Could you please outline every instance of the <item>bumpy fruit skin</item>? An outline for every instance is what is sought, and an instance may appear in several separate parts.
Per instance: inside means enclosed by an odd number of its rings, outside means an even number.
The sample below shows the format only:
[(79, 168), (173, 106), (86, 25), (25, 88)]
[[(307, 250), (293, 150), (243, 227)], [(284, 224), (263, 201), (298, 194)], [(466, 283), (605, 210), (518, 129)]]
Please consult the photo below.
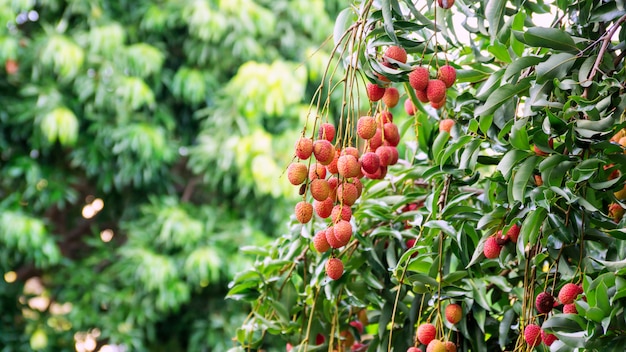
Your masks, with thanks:
[(430, 103), (431, 107), (435, 109), (439, 109), (445, 106), (446, 101), (446, 97), (444, 95), (444, 97), (441, 101), (437, 102), (435, 102), (431, 101)]
[(450, 133), (451, 130), (455, 124), (455, 121), (452, 119), (442, 119), (439, 124), (439, 128), (440, 132), (444, 132), (443, 131)]
[(451, 8), (454, 4), (455, 0), (438, 0), (438, 3), (439, 7), (444, 8), (442, 9), (447, 9)]
[(344, 268), (343, 264), (341, 260), (337, 258), (331, 258), (327, 261), (326, 266), (326, 272), (329, 277), (333, 280), (337, 280), (342, 277)]
[(328, 197), (330, 192), (330, 188), (327, 181), (323, 179), (316, 179), (311, 181), (310, 188), (311, 194), (315, 200), (320, 201), (325, 201)]
[(365, 140), (369, 140), (375, 135), (377, 127), (376, 119), (371, 116), (363, 116), (358, 119), (357, 124), (357, 133), (359, 137)]
[(564, 304), (563, 309), (563, 313), (568, 314), (578, 314), (576, 306), (574, 303), (570, 303), (568, 304)]
[(327, 172), (326, 168), (322, 165), (319, 163), (312, 163), (309, 169), (309, 179), (312, 180), (320, 178), (318, 179), (325, 179)]
[(429, 80), (428, 85), (426, 89), (426, 94), (429, 101), (437, 103), (441, 102), (446, 96), (446, 86), (444, 82), (438, 79), (432, 79), (434, 80)]
[(524, 330), (524, 337), (527, 344), (532, 347), (536, 347), (541, 342), (541, 338), (540, 335), (541, 329), (538, 325), (534, 324), (528, 324)]
[(483, 251), (486, 258), (491, 259), (493, 259), (499, 257), (502, 247), (497, 242), (496, 238), (494, 237), (489, 237), (486, 241), (484, 245)]
[(298, 158), (302, 160), (304, 160), (308, 159), (311, 155), (313, 151), (313, 141), (309, 138), (302, 137), (296, 142), (295, 147), (295, 153)]
[(341, 248), (344, 245), (335, 237), (334, 232), (334, 227), (330, 226), (332, 227), (327, 228), (325, 233), (326, 239), (330, 246), (335, 249)]
[(331, 214), (331, 220), (335, 223), (339, 221), (340, 220), (350, 221), (350, 220), (352, 216), (352, 212), (350, 206), (344, 205), (343, 206), (338, 204), (333, 207)]
[(462, 315), (463, 311), (461, 306), (453, 303), (448, 305), (445, 310), (445, 316), (448, 322), (452, 324), (457, 324), (462, 319)]
[(396, 106), (398, 104), (400, 95), (398, 90), (394, 87), (390, 87), (386, 89), (386, 90), (383, 97), (382, 98), (383, 102), (388, 108), (392, 108)]
[(415, 92), (416, 96), (420, 102), (424, 103), (428, 103), (429, 101), (429, 99), (426, 92), (426, 89), (422, 90), (416, 90)]
[(287, 176), (289, 181), (292, 185), (300, 185), (306, 180), (307, 176), (307, 168), (305, 164), (299, 163), (293, 163), (288, 166), (287, 172)]
[(374, 152), (369, 151), (369, 152), (364, 153), (361, 157), (361, 166), (364, 172), (369, 173), (371, 174), (376, 172), (379, 169), (380, 165), (380, 159), (378, 155)]
[(519, 235), (521, 229), (519, 225), (515, 224), (514, 225), (510, 227), (506, 234), (506, 236), (508, 239), (510, 241), (514, 243), (518, 243), (517, 242)]
[(322, 201), (314, 200), (313, 204), (315, 212), (319, 217), (324, 219), (329, 217), (331, 215), (334, 202), (332, 201), (334, 200), (329, 197)]
[(375, 151), (383, 144), (382, 135), (382, 129), (377, 127), (375, 135), (369, 140), (369, 147), (371, 151)]
[(402, 48), (398, 46), (391, 46), (386, 49), (385, 54), (383, 55), (387, 57), (402, 63), (406, 63), (407, 59), (407, 52)]
[(313, 205), (305, 201), (300, 201), (302, 202), (297, 203), (295, 207), (295, 211), (296, 219), (301, 223), (307, 223), (311, 220), (313, 213)]
[(367, 83), (366, 88), (368, 97), (370, 101), (375, 102), (376, 102), (382, 99), (385, 93), (386, 89), (383, 87), (381, 87), (376, 84), (371, 83)]
[(415, 113), (416, 108), (411, 99), (407, 98), (404, 103), (404, 107), (406, 112), (409, 116), (413, 116)]
[(348, 244), (352, 236), (352, 227), (349, 222), (344, 220), (340, 220), (333, 226), (334, 230), (334, 235), (337, 240), (344, 246)]
[(390, 163), (389, 165), (394, 165), (398, 162), (399, 158), (399, 153), (396, 146), (389, 146), (390, 156), (391, 154)]
[(336, 192), (338, 201), (344, 203), (342, 204), (350, 206), (355, 203), (358, 197), (358, 189), (354, 184), (345, 182), (338, 186)]
[(378, 148), (377, 148), (375, 153), (379, 156), (380, 167), (381, 166), (386, 166), (384, 167), (391, 165), (392, 157), (392, 153), (389, 146), (382, 146)]
[(331, 174), (337, 174), (338, 172), (338, 160), (340, 156), (340, 155), (339, 151), (335, 150), (334, 156), (332, 161), (327, 165), (326, 166), (327, 171)]
[(555, 335), (544, 332), (546, 331), (541, 330), (541, 339), (545, 345), (550, 346), (558, 339)]
[(563, 304), (570, 304), (574, 302), (578, 295), (582, 293), (582, 289), (577, 285), (572, 283), (568, 283), (563, 286), (559, 292), (558, 297), (559, 301)]
[(343, 155), (338, 158), (337, 166), (338, 172), (342, 177), (347, 178), (355, 177), (359, 175), (361, 167), (361, 165), (357, 159), (357, 158), (352, 155)]
[(319, 129), (318, 136), (319, 139), (324, 139), (330, 142), (334, 139), (336, 132), (334, 125), (333, 125), (329, 123), (322, 123)]
[(335, 149), (329, 141), (324, 139), (321, 139), (314, 142), (313, 147), (313, 153), (316, 159), (320, 164), (324, 165), (328, 165), (333, 161), (335, 154)]
[(389, 122), (391, 123), (385, 123), (383, 127), (383, 133), (384, 141), (386, 142), (391, 146), (396, 146), (399, 144), (400, 140), (400, 136), (398, 128), (396, 124)]
[(536, 298), (535, 305), (538, 312), (544, 314), (549, 313), (552, 309), (554, 305), (554, 297), (550, 294), (546, 292), (541, 292)]
[(314, 247), (319, 253), (323, 253), (329, 250), (330, 246), (326, 238), (325, 230), (320, 230), (322, 231), (317, 232), (314, 237), (313, 240)]
[(424, 323), (419, 326), (417, 330), (417, 337), (421, 344), (428, 345), (431, 341), (435, 339), (436, 334), (436, 330), (435, 326), (429, 323)]
[(455, 344), (451, 341), (447, 341), (444, 343), (446, 350), (446, 352), (456, 352), (457, 350), (457, 348)]
[(393, 122), (393, 115), (390, 111), (386, 110), (384, 110), (377, 114), (377, 123), (380, 125), (377, 125), (377, 127), (382, 126), (387, 123)]
[(456, 80), (456, 71), (453, 67), (448, 65), (444, 65), (439, 68), (438, 73), (438, 79), (439, 79), (444, 82), (447, 88), (449, 88), (453, 85)]
[(417, 67), (410, 72), (408, 76), (411, 87), (418, 91), (424, 91), (428, 84), (430, 78), (428, 69), (424, 67)]
[(437, 339), (433, 339), (427, 346), (426, 352), (446, 352), (446, 347), (444, 343)]

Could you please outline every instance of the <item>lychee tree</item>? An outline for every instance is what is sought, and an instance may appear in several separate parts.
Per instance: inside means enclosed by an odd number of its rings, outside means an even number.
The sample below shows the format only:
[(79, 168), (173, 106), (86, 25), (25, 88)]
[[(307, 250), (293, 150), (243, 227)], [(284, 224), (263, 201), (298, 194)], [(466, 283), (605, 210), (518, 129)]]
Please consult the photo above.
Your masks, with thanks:
[[(333, 35), (335, 50), (332, 60), (346, 68), (338, 75), (331, 65), (309, 109), (313, 125), (303, 129), (289, 170), (300, 168), (300, 175), (288, 175), (302, 198), (288, 232), (269, 247), (247, 247), (243, 250), (258, 258), (255, 267), (237, 275), (228, 297), (252, 302), (253, 309), (235, 337), (242, 350), (256, 350), (279, 338), (293, 351), (333, 350), (372, 351), (602, 350), (623, 350), (626, 328), (626, 231), (623, 216), (626, 196), (625, 79), (626, 8), (623, 1), (557, 1), (553, 3), (516, 1), (355, 1), (337, 17)], [(327, 86), (344, 93), (340, 114), (331, 116)], [(320, 200), (317, 190), (318, 179), (326, 180), (331, 190), (327, 199)], [(361, 170), (353, 170), (353, 156)], [(313, 146), (302, 154), (304, 144)], [(327, 124), (334, 122), (332, 135)]]

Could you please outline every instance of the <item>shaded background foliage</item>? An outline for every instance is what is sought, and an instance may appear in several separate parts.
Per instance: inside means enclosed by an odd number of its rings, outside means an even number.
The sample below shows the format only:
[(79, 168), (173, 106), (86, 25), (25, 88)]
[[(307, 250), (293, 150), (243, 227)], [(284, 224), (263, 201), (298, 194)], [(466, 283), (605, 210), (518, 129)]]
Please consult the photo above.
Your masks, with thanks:
[(214, 351), (229, 349), (234, 328), (243, 318), (242, 304), (223, 300), (228, 282), (251, 261), (239, 253), (240, 245), (263, 242), (283, 231), (294, 197), (281, 175), (291, 156), (291, 147), (305, 120), (306, 107), (321, 78), (329, 48), (323, 45), (340, 5), (334, 1), (202, 1), (1, 0), (0, 5), (0, 61), (4, 67), (0, 75), (0, 270), (6, 279), (0, 281), (0, 351), (54, 351), (93, 350), (105, 344), (125, 346), (127, 350)]

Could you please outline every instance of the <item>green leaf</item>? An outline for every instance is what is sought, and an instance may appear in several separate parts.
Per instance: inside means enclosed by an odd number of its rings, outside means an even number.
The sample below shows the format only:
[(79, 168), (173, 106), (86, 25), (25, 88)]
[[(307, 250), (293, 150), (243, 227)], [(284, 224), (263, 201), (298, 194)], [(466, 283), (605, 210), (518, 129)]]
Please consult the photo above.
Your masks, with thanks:
[(524, 161), (520, 166), (515, 174), (514, 179), (512, 183), (512, 191), (510, 192), (512, 196), (511, 202), (515, 201), (524, 202), (525, 195), (526, 191), (526, 187), (533, 172), (540, 158), (536, 156), (531, 156)]
[(384, 28), (388, 36), (396, 43), (398, 43), (398, 39), (396, 35), (393, 20), (392, 13), (391, 0), (382, 0), (381, 5), (382, 12), (384, 21)]
[(543, 57), (531, 56), (524, 56), (519, 58), (514, 61), (509, 65), (508, 65), (502, 78), (503, 81), (507, 81), (510, 78), (521, 73), (523, 69), (532, 66), (537, 65), (545, 59)]
[(538, 64), (536, 68), (537, 80), (539, 84), (556, 79), (563, 79), (568, 73), (570, 69), (574, 64), (577, 58), (574, 54), (568, 53), (559, 53), (551, 56), (545, 61)]
[(524, 40), (527, 45), (534, 47), (542, 47), (554, 49), (560, 51), (578, 51), (574, 41), (570, 35), (563, 30), (555, 28), (531, 27), (524, 34)]
[(530, 152), (525, 151), (521, 150), (513, 149), (506, 153), (499, 163), (498, 162), (497, 170), (501, 172), (505, 179), (509, 179), (513, 167), (526, 158), (531, 155)]
[(523, 257), (525, 253), (525, 248), (528, 243), (531, 246), (535, 245), (536, 241), (540, 234), (540, 228), (547, 216), (547, 211), (543, 208), (537, 208), (529, 213), (522, 223), (518, 240), (517, 247), (518, 254)]
[(507, 47), (499, 42), (496, 42), (492, 45), (491, 45), (486, 49), (492, 54), (499, 60), (506, 63), (510, 63), (512, 61)]
[(352, 8), (348, 7), (341, 11), (336, 18), (333, 32), (333, 36), (334, 44), (336, 45), (339, 43), (345, 32), (354, 22), (355, 17), (354, 12)]
[(503, 0), (488, 0), (485, 7), (485, 16), (489, 24), (489, 33), (491, 38), (495, 38), (504, 22), (504, 15), (507, 1)]
[(510, 142), (512, 146), (517, 149), (524, 150), (529, 150), (530, 146), (529, 145), (528, 134), (526, 128), (528, 122), (528, 118), (521, 118), (516, 120), (511, 130)]
[(477, 116), (481, 116), (491, 114), (500, 106), (514, 97), (527, 91), (530, 87), (530, 76), (520, 81), (516, 84), (505, 84), (494, 91), (487, 99), (483, 106), (476, 107), (475, 113)]

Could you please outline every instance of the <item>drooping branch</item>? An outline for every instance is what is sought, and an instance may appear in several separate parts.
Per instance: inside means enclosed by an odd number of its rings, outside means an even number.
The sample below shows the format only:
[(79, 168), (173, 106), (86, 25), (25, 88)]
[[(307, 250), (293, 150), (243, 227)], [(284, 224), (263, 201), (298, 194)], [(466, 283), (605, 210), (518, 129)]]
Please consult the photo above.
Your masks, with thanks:
[[(605, 34), (602, 43), (602, 45), (598, 53), (598, 56), (586, 80), (592, 80), (595, 76), (606, 52), (611, 39), (617, 30), (626, 19), (626, 15), (621, 16), (615, 23)], [(586, 88), (584, 96), (586, 97), (588, 91)]]

